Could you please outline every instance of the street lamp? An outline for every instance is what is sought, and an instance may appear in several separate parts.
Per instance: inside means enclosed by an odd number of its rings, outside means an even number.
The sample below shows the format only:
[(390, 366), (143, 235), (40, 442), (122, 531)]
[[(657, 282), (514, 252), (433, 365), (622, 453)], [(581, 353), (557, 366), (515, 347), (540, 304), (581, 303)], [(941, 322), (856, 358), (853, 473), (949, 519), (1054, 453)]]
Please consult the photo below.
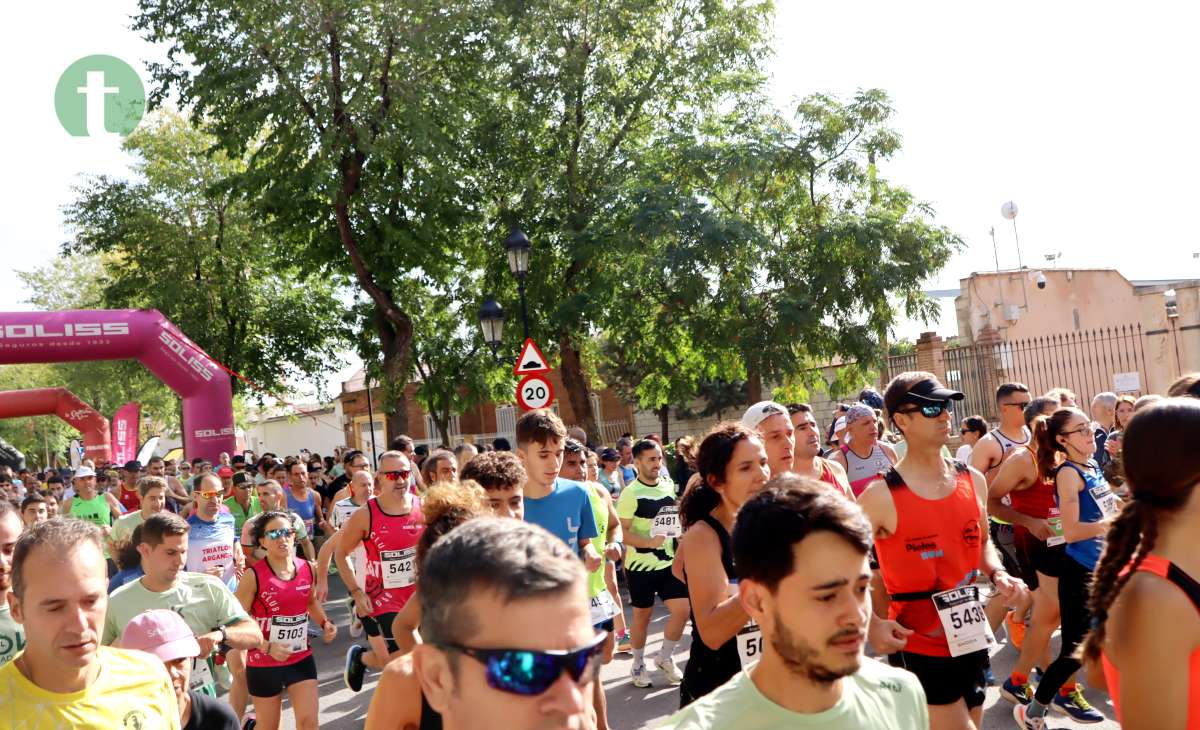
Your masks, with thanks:
[(531, 244), (525, 233), (518, 228), (514, 226), (504, 243), (508, 258), (511, 273), (517, 278), (522, 311), (522, 316), (525, 338), (529, 339), (529, 333), (525, 289), (525, 280), (529, 270), (529, 257)]
[(1177, 323), (1179, 316), (1177, 294), (1176, 290), (1172, 287), (1164, 291), (1164, 304), (1167, 318), (1171, 325), (1173, 342), (1176, 358), (1177, 372), (1181, 372), (1181, 364), (1177, 334)]
[(491, 350), (494, 358), (498, 360), (498, 349), (502, 340), (502, 333), (505, 317), (502, 307), (493, 297), (488, 297), (482, 305), (479, 311), (479, 318), (484, 340)]

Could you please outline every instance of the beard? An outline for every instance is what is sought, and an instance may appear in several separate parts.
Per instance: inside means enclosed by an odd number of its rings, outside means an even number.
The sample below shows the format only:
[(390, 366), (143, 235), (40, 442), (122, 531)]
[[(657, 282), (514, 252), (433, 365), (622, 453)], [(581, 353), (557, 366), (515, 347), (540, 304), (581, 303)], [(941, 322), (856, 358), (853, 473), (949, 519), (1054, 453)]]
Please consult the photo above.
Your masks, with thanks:
[[(791, 672), (803, 676), (816, 683), (829, 684), (857, 672), (861, 665), (861, 653), (841, 666), (831, 667), (819, 661), (820, 651), (794, 636), (787, 627), (776, 609), (774, 616), (775, 632), (771, 639), (771, 645), (776, 653)], [(827, 646), (844, 639), (861, 634), (859, 629), (845, 629), (837, 633), (825, 642)]]

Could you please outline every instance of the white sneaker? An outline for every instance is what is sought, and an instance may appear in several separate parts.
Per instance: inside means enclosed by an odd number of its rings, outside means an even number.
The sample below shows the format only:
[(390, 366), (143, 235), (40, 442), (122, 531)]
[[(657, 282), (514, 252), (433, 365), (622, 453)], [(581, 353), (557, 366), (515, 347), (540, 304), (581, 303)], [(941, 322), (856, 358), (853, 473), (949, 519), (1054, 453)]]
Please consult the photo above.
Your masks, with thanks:
[(631, 673), (632, 682), (635, 687), (643, 688), (647, 688), (652, 686), (648, 670), (643, 664), (632, 666)]
[(1027, 714), (1027, 706), (1019, 703), (1013, 707), (1013, 716), (1018, 728), (1025, 730), (1046, 730), (1045, 717), (1029, 717)]
[(668, 657), (665, 661), (660, 659), (655, 659), (656, 668), (664, 673), (670, 685), (675, 686), (681, 684), (682, 676), (675, 664), (672, 658)]
[(354, 615), (350, 625), (349, 632), (352, 638), (360, 638), (364, 632), (364, 628), (362, 622)]

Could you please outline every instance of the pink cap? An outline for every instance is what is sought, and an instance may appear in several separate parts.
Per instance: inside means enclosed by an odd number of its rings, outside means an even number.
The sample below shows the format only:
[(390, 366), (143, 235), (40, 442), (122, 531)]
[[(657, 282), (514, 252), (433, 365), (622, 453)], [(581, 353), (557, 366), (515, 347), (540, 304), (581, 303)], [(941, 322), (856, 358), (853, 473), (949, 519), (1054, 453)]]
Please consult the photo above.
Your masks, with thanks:
[(191, 629), (187, 625), (179, 614), (167, 609), (151, 609), (137, 615), (125, 626), (119, 642), (120, 648), (144, 651), (154, 655), (165, 662), (183, 658), (197, 657), (200, 653), (200, 648)]

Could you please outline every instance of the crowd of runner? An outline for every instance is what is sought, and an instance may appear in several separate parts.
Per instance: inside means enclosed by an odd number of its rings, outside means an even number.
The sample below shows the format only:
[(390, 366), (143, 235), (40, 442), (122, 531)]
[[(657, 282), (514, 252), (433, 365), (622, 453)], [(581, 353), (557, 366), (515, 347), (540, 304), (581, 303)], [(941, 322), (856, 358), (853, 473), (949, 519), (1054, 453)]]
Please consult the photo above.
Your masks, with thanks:
[[(999, 424), (953, 411), (964, 398), (928, 373), (909, 372), (839, 408), (825, 430), (806, 404), (755, 403), (737, 422), (720, 422), (700, 439), (678, 439), (666, 452), (655, 434), (599, 448), (548, 410), (528, 411), (516, 423), (516, 441), (427, 451), (401, 435), (378, 458), (350, 449), (331, 456), (221, 455), (220, 460), (83, 465), (68, 474), (0, 468), (0, 728), (278, 728), (286, 693), (296, 728), (317, 728), (321, 694), (314, 657), (343, 630), (358, 640), (345, 655), (343, 682), (358, 693), (368, 672), (379, 674), (364, 724), (369, 730), (611, 727), (599, 668), (619, 652), (632, 655), (629, 682), (636, 688), (677, 686), (680, 710), (661, 725), (667, 728), (980, 728), (986, 686), (997, 683), (1019, 728), (1039, 730), (1053, 711), (1085, 724), (1107, 719), (1083, 695), (1082, 683), (1107, 691), (1125, 728), (1200, 729), (1200, 522), (1200, 374), (1180, 378), (1165, 396), (1098, 395), (1085, 405), (1061, 387), (1038, 397), (1021, 383), (1004, 383), (995, 392)], [(1009, 677), (993, 677), (988, 657), (1001, 629), (1020, 654)], [(349, 621), (338, 627), (326, 611), (332, 574), (346, 586)], [(657, 653), (645, 656), (651, 615), (660, 601), (666, 616)], [(690, 622), (690, 655), (681, 670), (673, 655)]]

